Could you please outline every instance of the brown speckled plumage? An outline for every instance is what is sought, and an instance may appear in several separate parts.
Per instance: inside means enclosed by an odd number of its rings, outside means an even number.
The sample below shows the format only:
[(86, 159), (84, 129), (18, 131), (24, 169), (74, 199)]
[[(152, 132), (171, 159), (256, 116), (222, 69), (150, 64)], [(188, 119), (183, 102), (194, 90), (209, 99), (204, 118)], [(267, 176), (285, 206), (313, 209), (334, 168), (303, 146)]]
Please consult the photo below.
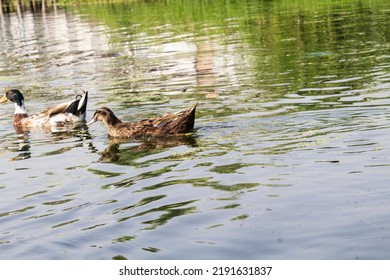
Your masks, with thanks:
[(103, 107), (96, 110), (92, 119), (88, 124), (91, 124), (97, 121), (101, 121), (106, 124), (109, 136), (116, 138), (133, 138), (154, 136), (157, 137), (161, 137), (181, 135), (191, 131), (194, 126), (196, 105), (191, 108), (174, 113), (170, 113), (160, 116), (146, 119), (136, 122), (123, 122), (117, 118), (113, 112), (108, 107)]

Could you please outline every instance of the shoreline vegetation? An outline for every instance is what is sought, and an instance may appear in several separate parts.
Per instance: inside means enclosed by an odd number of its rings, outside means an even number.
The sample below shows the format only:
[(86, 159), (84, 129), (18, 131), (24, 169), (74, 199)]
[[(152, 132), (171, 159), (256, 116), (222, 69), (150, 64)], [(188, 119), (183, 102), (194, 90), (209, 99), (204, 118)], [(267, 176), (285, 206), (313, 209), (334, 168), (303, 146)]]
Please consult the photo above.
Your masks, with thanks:
[(25, 10), (30, 10), (33, 12), (41, 12), (39, 11), (45, 12), (49, 8), (55, 8), (58, 6), (64, 7), (67, 6), (75, 6), (103, 4), (116, 3), (128, 3), (135, 2), (138, 0), (0, 0), (0, 8), (1, 6), (0, 13), (7, 12), (16, 12), (18, 13)]

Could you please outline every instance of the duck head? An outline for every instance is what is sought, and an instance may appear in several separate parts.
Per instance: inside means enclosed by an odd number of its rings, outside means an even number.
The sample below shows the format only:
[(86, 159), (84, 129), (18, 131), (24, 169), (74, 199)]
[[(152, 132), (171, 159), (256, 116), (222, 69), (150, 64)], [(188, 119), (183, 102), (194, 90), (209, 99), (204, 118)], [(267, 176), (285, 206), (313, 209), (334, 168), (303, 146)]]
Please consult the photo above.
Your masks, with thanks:
[(101, 121), (107, 125), (107, 126), (114, 125), (121, 122), (115, 115), (113, 112), (113, 111), (106, 107), (101, 107), (96, 110), (90, 122), (87, 123), (87, 125), (91, 125), (91, 124), (96, 122), (97, 121)]
[(6, 94), (0, 99), (0, 103), (4, 103), (8, 101), (10, 101), (20, 106), (23, 106), (24, 104), (24, 98), (22, 94), (19, 90), (15, 89), (11, 89), (6, 92)]
[(8, 101), (13, 102), (15, 106), (15, 114), (20, 113), (25, 114), (24, 99), (23, 95), (22, 94), (19, 90), (15, 89), (11, 89), (6, 92), (6, 94), (1, 98), (0, 99), (0, 103), (4, 103)]

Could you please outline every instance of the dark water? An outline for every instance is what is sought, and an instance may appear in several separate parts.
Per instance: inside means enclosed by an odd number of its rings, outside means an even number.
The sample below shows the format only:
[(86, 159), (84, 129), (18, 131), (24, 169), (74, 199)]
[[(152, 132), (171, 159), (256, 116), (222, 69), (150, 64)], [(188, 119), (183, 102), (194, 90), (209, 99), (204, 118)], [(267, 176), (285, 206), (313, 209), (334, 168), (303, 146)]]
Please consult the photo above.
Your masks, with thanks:
[(390, 259), (390, 188), (390, 2), (380, 1), (142, 1), (72, 6), (31, 4), (3, 1), (0, 17), (0, 88), (16, 87), (25, 93), (28, 111), (32, 113), (51, 105), (71, 98), (83, 89), (90, 92), (88, 120), (98, 106), (109, 106), (124, 120), (134, 120), (185, 108), (198, 102), (196, 132), (191, 137), (123, 142), (109, 140), (102, 123), (68, 133), (33, 131), (26, 135), (17, 135), (12, 125), (13, 105), (1, 104), (0, 123), (0, 259), (110, 259), (117, 256), (136, 259)]

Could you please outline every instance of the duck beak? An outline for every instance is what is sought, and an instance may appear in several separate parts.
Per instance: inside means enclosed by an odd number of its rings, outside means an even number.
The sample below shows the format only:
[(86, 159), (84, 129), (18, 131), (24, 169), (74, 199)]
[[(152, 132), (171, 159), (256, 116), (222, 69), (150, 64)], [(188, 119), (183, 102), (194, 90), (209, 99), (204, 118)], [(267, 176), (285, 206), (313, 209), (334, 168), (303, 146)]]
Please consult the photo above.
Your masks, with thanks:
[(7, 95), (3, 95), (0, 100), (0, 103), (4, 103), (8, 101), (8, 100), (6, 96)]
[(97, 120), (93, 118), (93, 119), (86, 124), (88, 126), (96, 122)]

